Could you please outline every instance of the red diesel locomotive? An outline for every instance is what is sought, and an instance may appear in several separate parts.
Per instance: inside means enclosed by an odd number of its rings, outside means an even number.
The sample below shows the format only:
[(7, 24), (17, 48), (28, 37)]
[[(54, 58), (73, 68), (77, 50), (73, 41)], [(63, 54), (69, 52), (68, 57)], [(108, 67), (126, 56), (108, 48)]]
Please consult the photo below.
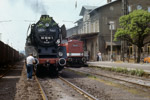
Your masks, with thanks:
[(83, 41), (75, 40), (68, 40), (67, 43), (64, 43), (65, 47), (66, 45), (67, 55), (67, 66), (77, 67), (78, 66), (84, 66), (85, 65), (87, 60), (84, 54)]

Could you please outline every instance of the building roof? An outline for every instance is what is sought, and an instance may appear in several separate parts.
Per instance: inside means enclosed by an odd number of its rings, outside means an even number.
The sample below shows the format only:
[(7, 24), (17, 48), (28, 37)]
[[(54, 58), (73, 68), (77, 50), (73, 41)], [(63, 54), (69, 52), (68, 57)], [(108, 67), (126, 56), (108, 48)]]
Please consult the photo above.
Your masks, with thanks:
[(82, 39), (86, 39), (91, 38), (98, 35), (98, 32), (93, 32), (95, 33), (89, 33), (77, 34), (71, 36), (70, 38), (75, 39), (80, 39), (78, 38)]
[[(113, 41), (112, 44), (114, 46), (120, 46), (121, 45), (120, 41)], [(109, 46), (111, 46), (111, 42), (107, 42), (106, 40), (106, 47)]]
[(86, 10), (91, 11), (95, 9), (96, 8), (98, 7), (96, 6), (85, 6), (87, 5), (83, 6), (82, 7), (81, 11), (79, 15), (82, 16), (83, 16), (83, 15), (85, 11)]
[(120, 0), (117, 0), (113, 1), (109, 3), (103, 5), (94, 9), (89, 12), (89, 14), (92, 14), (96, 11), (105, 6), (109, 5), (118, 1), (122, 1)]
[(83, 18), (80, 19), (75, 22), (76, 23), (83, 22)]

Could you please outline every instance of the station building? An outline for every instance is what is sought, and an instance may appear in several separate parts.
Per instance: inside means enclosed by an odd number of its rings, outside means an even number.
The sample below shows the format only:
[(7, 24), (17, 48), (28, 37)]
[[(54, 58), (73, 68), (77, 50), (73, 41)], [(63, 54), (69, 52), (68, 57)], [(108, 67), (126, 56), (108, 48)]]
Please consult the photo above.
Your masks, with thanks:
[[(122, 41), (112, 41), (111, 43), (111, 32), (112, 34), (112, 38), (114, 38), (114, 35), (117, 30), (120, 26), (119, 25), (119, 18), (124, 15), (127, 14), (128, 14), (134, 10), (141, 9), (148, 10), (149, 13), (150, 11), (150, 1), (148, 0), (117, 0), (115, 1), (107, 0), (107, 4), (103, 5), (99, 7), (91, 6), (83, 6), (81, 10), (79, 15), (83, 17), (75, 22), (78, 23), (76, 24), (78, 25), (67, 30), (67, 38), (76, 39), (82, 40), (84, 43), (84, 50), (89, 52), (89, 58), (91, 61), (95, 61), (96, 60), (96, 56), (99, 50), (102, 54), (103, 61), (104, 60), (108, 61), (110, 60), (111, 46), (112, 44), (113, 50), (112, 49), (113, 54), (113, 59), (116, 60), (122, 60), (122, 57), (127, 58), (125, 57), (136, 58), (137, 53), (137, 49), (136, 46), (127, 44), (126, 42)], [(150, 44), (149, 44), (144, 47), (143, 46), (143, 51), (142, 55), (144, 56), (146, 55), (150, 55)], [(123, 53), (123, 57), (122, 55)]]

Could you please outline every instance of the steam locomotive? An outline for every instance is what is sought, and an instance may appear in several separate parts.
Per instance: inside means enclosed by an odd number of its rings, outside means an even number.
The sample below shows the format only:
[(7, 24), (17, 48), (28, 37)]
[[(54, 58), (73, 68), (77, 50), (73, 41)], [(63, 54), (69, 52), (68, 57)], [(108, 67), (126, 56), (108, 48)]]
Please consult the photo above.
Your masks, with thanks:
[(57, 75), (59, 71), (61, 71), (64, 67), (66, 64), (66, 58), (67, 56), (66, 51), (66, 47), (61, 44), (62, 39), (65, 38), (66, 34), (66, 29), (64, 25), (61, 27), (59, 27), (57, 23), (54, 21), (52, 17), (49, 17), (49, 15), (41, 15), (41, 17), (39, 21), (35, 24), (30, 25), (27, 32), (28, 34), (26, 40), (26, 45), (25, 47), (26, 55), (29, 55), (31, 52), (33, 55), (33, 56), (37, 57), (39, 63), (37, 64), (36, 73), (37, 76), (41, 76), (44, 73), (45, 69), (47, 70), (49, 74), (53, 75)]

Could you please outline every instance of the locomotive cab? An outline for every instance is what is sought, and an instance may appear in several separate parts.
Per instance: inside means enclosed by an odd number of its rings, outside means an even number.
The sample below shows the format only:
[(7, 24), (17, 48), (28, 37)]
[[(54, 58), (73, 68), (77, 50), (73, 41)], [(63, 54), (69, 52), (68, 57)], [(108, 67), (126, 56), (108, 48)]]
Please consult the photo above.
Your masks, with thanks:
[(83, 47), (83, 41), (75, 40), (70, 40), (67, 42), (63, 44), (66, 46), (67, 52), (67, 66), (78, 67), (87, 65), (86, 64), (87, 58), (86, 58)]

